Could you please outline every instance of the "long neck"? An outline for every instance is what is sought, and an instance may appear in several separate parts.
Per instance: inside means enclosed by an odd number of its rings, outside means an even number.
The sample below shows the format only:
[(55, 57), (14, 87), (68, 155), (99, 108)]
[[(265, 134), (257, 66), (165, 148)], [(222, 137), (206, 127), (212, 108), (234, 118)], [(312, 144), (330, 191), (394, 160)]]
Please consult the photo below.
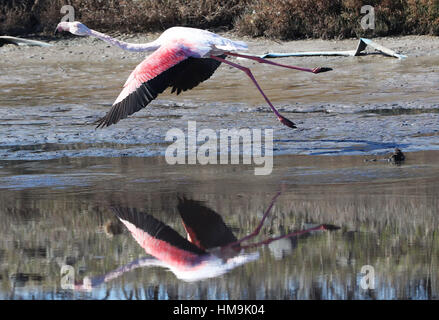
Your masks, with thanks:
[(154, 51), (160, 47), (160, 46), (157, 42), (157, 40), (155, 41), (143, 44), (137, 44), (129, 43), (122, 41), (118, 40), (107, 35), (91, 29), (89, 29), (89, 35), (92, 36), (96, 37), (111, 44), (112, 45), (116, 46), (124, 50), (136, 52), (144, 52), (142, 51), (150, 52)]

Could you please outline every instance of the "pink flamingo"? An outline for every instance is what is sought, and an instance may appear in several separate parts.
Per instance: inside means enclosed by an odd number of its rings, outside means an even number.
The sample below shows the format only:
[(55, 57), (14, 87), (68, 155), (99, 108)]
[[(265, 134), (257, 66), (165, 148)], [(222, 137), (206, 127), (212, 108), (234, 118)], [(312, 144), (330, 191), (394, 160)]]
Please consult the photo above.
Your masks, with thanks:
[(306, 229), (248, 244), (241, 244), (258, 235), (268, 215), (280, 193), (276, 193), (255, 230), (250, 234), (238, 240), (219, 214), (204, 205), (200, 202), (183, 198), (179, 200), (177, 208), (187, 235), (187, 239), (183, 238), (180, 234), (170, 227), (147, 213), (140, 212), (133, 208), (111, 207), (120, 221), (124, 224), (138, 244), (152, 257), (146, 257), (135, 260), (106, 274), (91, 278), (85, 278), (83, 282), (78, 282), (75, 286), (75, 290), (89, 290), (135, 269), (154, 266), (166, 268), (175, 274), (177, 278), (188, 282), (197, 281), (222, 275), (237, 267), (256, 260), (260, 257), (258, 252), (246, 253), (244, 249), (263, 246), (278, 240), (311, 233), (315, 231), (338, 230), (337, 226), (323, 224)]
[(55, 31), (67, 31), (75, 35), (96, 37), (125, 50), (139, 52), (153, 52), (132, 71), (119, 95), (107, 115), (96, 122), (98, 128), (114, 124), (145, 107), (168, 87), (172, 87), (172, 92), (179, 93), (193, 88), (211, 77), (220, 64), (224, 63), (243, 71), (249, 76), (281, 123), (291, 128), (296, 128), (295, 124), (280, 114), (267, 97), (257, 82), (249, 68), (240, 65), (226, 60), (226, 56), (232, 56), (250, 59), (259, 62), (292, 69), (314, 73), (326, 72), (333, 69), (322, 67), (311, 69), (285, 65), (266, 60), (259, 57), (235, 53), (234, 51), (247, 50), (247, 44), (241, 41), (234, 41), (205, 30), (183, 27), (173, 27), (163, 32), (156, 40), (149, 43), (141, 44), (126, 43), (94, 30), (90, 29), (80, 22), (60, 22)]

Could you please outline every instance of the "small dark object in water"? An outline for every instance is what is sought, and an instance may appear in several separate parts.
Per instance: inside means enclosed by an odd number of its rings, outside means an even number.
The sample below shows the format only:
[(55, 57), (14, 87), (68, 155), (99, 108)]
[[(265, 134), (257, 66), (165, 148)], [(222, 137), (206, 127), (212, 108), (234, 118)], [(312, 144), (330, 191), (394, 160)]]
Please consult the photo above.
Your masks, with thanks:
[(400, 163), (405, 160), (405, 156), (402, 151), (398, 148), (395, 148), (394, 152), (388, 160), (391, 162), (398, 163)]
[(379, 159), (375, 158), (369, 159), (364, 159), (364, 162), (369, 162), (386, 161), (394, 163), (399, 164), (405, 160), (405, 156), (402, 151), (398, 148), (395, 148), (394, 153), (388, 158)]
[(104, 225), (103, 227), (106, 234), (111, 237), (115, 235), (121, 234), (123, 231), (122, 226), (120, 222), (116, 220), (108, 220)]

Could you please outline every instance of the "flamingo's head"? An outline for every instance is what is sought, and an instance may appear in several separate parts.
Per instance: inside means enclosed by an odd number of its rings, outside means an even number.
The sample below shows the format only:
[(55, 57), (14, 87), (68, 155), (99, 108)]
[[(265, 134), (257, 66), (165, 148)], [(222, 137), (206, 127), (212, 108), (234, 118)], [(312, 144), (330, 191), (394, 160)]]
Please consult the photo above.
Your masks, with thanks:
[(77, 21), (73, 22), (60, 22), (57, 26), (54, 33), (59, 32), (66, 31), (79, 36), (84, 36), (89, 35), (90, 30), (88, 27), (81, 23)]

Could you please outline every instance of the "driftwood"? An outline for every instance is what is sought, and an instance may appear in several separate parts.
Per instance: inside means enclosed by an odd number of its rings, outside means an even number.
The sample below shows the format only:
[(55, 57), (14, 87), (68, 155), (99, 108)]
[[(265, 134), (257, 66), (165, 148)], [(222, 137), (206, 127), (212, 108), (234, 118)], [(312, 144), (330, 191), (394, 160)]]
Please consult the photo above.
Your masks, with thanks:
[(367, 55), (363, 51), (369, 46), (375, 49), (379, 53), (400, 59), (406, 58), (407, 56), (399, 54), (394, 51), (383, 46), (369, 39), (364, 38), (360, 38), (357, 46), (355, 50), (341, 51), (317, 51), (307, 52), (285, 53), (270, 53), (258, 56), (264, 58), (271, 58), (292, 57), (315, 56), (352, 56)]

